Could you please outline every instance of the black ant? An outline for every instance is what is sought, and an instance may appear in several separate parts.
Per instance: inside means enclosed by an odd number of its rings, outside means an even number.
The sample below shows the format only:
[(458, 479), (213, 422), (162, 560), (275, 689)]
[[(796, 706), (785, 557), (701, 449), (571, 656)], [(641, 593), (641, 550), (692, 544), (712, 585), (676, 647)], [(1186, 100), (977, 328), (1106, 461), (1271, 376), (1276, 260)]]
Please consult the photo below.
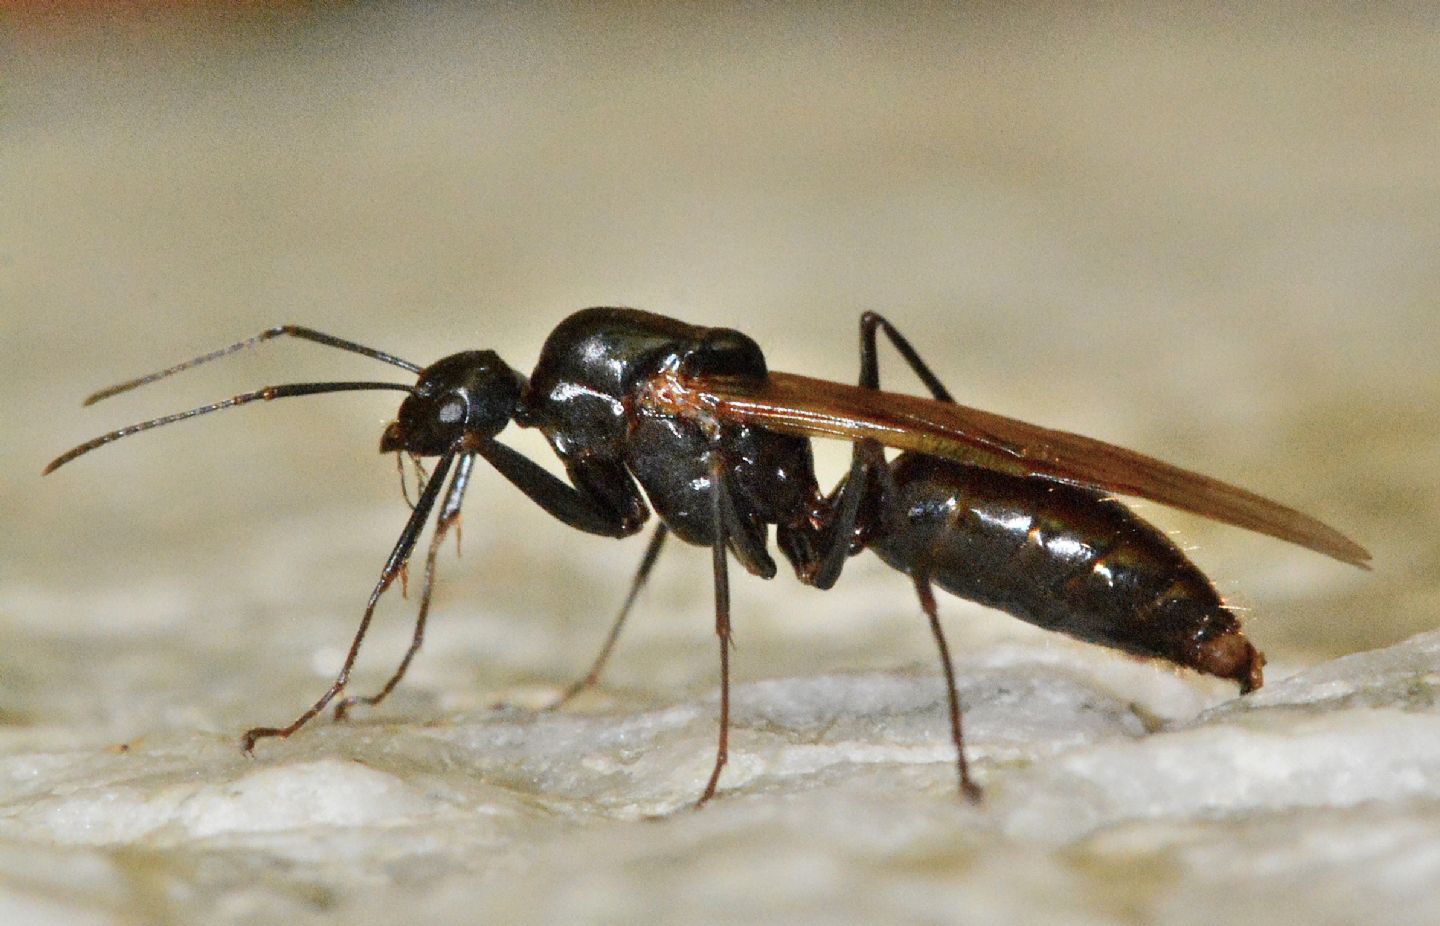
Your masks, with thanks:
[[(1320, 521), (1246, 491), (1115, 446), (958, 405), (908, 341), (882, 316), (865, 312), (860, 323), (859, 387), (770, 371), (756, 342), (736, 330), (700, 327), (629, 308), (590, 308), (573, 314), (552, 331), (528, 380), (490, 351), (457, 352), (426, 367), (304, 327), (282, 326), (184, 363), (95, 393), (86, 405), (277, 337), (291, 336), (371, 357), (418, 375), (415, 385), (380, 382), (321, 382), (274, 386), (117, 430), (76, 447), (47, 465), (45, 473), (120, 437), (249, 402), (340, 391), (393, 390), (408, 394), (380, 439), (380, 451), (438, 458), (384, 567), (336, 679), (318, 700), (286, 726), (251, 728), (242, 740), (248, 754), (260, 738), (291, 736), (344, 691), (379, 597), (402, 575), (426, 521), (439, 502), (413, 640), (390, 680), (372, 696), (342, 698), (334, 710), (340, 719), (356, 704), (378, 705), (398, 684), (423, 641), (439, 545), (457, 519), (476, 458), (482, 458), (549, 514), (584, 532), (621, 538), (639, 532), (653, 508), (659, 519), (623, 608), (590, 672), (561, 696), (560, 704), (595, 681), (668, 535), (711, 549), (720, 669), (719, 739), (714, 766), (698, 802), (713, 798), (728, 754), (730, 636), (729, 557), (764, 579), (778, 571), (768, 549), (769, 530), (800, 581), (824, 589), (835, 584), (848, 557), (868, 548), (911, 578), (938, 648), (946, 683), (960, 789), (973, 801), (980, 793), (967, 768), (953, 668), (936, 609), (933, 585), (1050, 629), (1139, 656), (1158, 658), (1239, 683), (1242, 694), (1261, 687), (1263, 660), (1207, 579), (1168, 538), (1110, 495), (1134, 495), (1270, 535), (1367, 569), (1368, 552)], [(876, 332), (883, 332), (933, 396), (925, 399), (879, 391)], [(814, 473), (809, 439), (838, 438), (854, 443), (849, 473), (832, 492), (821, 491)], [(496, 439), (509, 422), (541, 430), (564, 466), (568, 483)], [(885, 446), (904, 452), (887, 461)]]

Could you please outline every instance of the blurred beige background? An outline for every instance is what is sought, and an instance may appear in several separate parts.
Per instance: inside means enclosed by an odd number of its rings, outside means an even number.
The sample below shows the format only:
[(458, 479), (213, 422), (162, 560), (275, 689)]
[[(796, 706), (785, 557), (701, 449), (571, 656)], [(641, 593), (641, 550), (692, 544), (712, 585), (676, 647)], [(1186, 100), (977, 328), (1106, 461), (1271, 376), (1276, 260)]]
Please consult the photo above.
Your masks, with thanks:
[[(90, 390), (287, 320), (308, 324), (425, 362), (458, 348), (491, 347), (525, 370), (552, 324), (584, 304), (628, 304), (752, 332), (778, 367), (847, 380), (855, 375), (855, 318), (879, 308), (911, 334), (964, 402), (1119, 441), (1292, 502), (1348, 530), (1375, 550), (1377, 571), (1365, 577), (1278, 543), (1162, 512), (1224, 589), (1255, 609), (1255, 635), (1266, 648), (1307, 658), (1381, 644), (1433, 626), (1440, 377), (1435, 325), (1440, 318), (1440, 115), (1434, 34), (1403, 18), (1168, 16), (931, 8), (873, 14), (750, 10), (718, 15), (634, 6), (607, 13), (278, 8), (246, 14), (10, 21), (0, 156), (0, 303), (3, 307), (3, 597), (7, 619), (42, 633), (56, 622), (126, 638), (140, 624), (201, 605), (216, 623), (244, 622), (246, 610), (346, 596), (358, 603), (402, 518), (390, 463), (373, 453), (388, 396), (328, 397), (225, 414), (113, 446), (42, 482), (37, 471), (54, 453), (103, 430), (273, 381), (388, 375), (389, 369), (304, 344), (281, 344), (84, 411), (77, 401)], [(605, 621), (580, 612), (620, 594), (610, 543), (570, 535), (489, 479), (472, 495), (464, 566), (446, 565), (447, 602), (520, 601), (588, 641)], [(659, 584), (704, 637), (703, 597), (690, 593), (704, 556), (674, 553)], [(780, 595), (816, 611), (845, 610), (847, 595), (812, 598), (785, 582), (742, 584), (744, 629)], [(276, 525), (323, 570), (277, 579)], [(849, 581), (866, 590), (906, 611), (905, 586), (892, 577)], [(199, 574), (208, 577), (201, 600), (170, 601)], [(824, 620), (804, 632), (805, 648), (824, 645)], [(915, 389), (892, 357), (886, 382)]]
[[(369, 586), (405, 517), (392, 462), (374, 451), (395, 403), (386, 395), (330, 396), (233, 411), (116, 444), (42, 480), (39, 469), (63, 449), (115, 427), (274, 382), (390, 376), (378, 364), (302, 343), (280, 343), (86, 410), (87, 392), (287, 321), (307, 324), (423, 363), (460, 349), (488, 347), (527, 370), (550, 327), (582, 305), (626, 304), (750, 332), (777, 368), (852, 380), (858, 314), (880, 309), (913, 338), (962, 402), (1119, 442), (1279, 498), (1330, 521), (1373, 549), (1370, 575), (1275, 541), (1148, 507), (1249, 616), (1250, 634), (1271, 657), (1271, 678), (1333, 656), (1387, 644), (1437, 625), (1440, 513), (1440, 45), (1432, 15), (1275, 8), (1250, 14), (993, 6), (879, 11), (748, 8), (717, 14), (638, 4), (596, 11), (267, 5), (242, 12), (73, 17), (0, 13), (0, 513), (0, 711), (11, 747), (105, 742), (168, 730), (235, 731), (288, 717), (317, 694), (342, 655)], [(491, 474), (469, 496), (461, 561), (446, 555), (430, 641), (390, 713), (424, 719), (570, 680), (591, 659), (643, 545), (586, 538), (551, 522)], [(906, 581), (864, 557), (828, 596), (779, 580), (736, 580), (737, 679), (934, 663)], [(659, 702), (715, 684), (706, 553), (673, 549), (612, 664), (612, 689)], [(998, 641), (1069, 647), (1006, 618), (949, 598), (941, 604), (957, 650), (973, 654)], [(378, 680), (408, 639), (409, 604), (387, 603), (362, 678)], [(889, 387), (916, 389), (892, 354), (881, 369)], [(544, 456), (533, 434), (513, 441)]]

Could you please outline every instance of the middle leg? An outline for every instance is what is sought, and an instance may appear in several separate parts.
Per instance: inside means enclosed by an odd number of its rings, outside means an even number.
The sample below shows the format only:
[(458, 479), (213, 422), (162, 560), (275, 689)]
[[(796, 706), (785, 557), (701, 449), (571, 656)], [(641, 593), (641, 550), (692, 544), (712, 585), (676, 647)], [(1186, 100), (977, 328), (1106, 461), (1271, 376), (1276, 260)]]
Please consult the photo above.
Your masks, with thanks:
[(730, 702), (729, 677), (729, 658), (731, 646), (730, 605), (728, 573), (727, 526), (725, 512), (728, 501), (724, 464), (720, 454), (713, 453), (711, 465), (711, 497), (714, 534), (712, 549), (715, 607), (715, 627), (719, 645), (720, 663), (720, 709), (718, 742), (714, 767), (704, 790), (695, 807), (700, 807), (715, 795), (721, 773), (728, 759), (729, 710)]
[(599, 653), (585, 676), (570, 685), (559, 698), (545, 706), (544, 710), (554, 710), (563, 706), (582, 692), (597, 683), (632, 608), (645, 585), (669, 531), (662, 521), (655, 529), (618, 615), (612, 625)]

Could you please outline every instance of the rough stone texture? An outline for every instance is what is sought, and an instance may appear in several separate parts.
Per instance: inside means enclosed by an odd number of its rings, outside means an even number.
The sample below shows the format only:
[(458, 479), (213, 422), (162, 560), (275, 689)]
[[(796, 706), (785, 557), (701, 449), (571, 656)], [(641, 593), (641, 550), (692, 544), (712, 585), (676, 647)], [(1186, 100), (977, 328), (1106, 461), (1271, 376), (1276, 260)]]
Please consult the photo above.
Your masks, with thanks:
[(698, 814), (688, 811), (708, 770), (713, 708), (710, 698), (647, 708), (618, 704), (563, 716), (512, 708), (456, 714), (436, 722), (370, 722), (326, 727), (246, 761), (229, 738), (194, 732), (157, 735), (120, 747), (44, 745), (14, 734), (0, 768), (0, 823), (7, 901), (18, 911), (118, 922), (133, 913), (179, 921), (385, 923), (402, 914), (426, 922), (723, 921), (909, 918), (921, 921), (1208, 922), (1216, 916), (1284, 923), (1359, 922), (1382, 910), (1388, 922), (1427, 922), (1440, 869), (1440, 717), (1440, 634), (1428, 634), (1384, 650), (1330, 662), (1287, 679), (1272, 695), (1221, 704), (1195, 719), (1156, 720), (1191, 697), (1185, 680), (1170, 677), (1139, 702), (1117, 695), (1111, 686), (1142, 670), (1079, 653), (1066, 664), (1014, 655), (1001, 666), (962, 664), (969, 736), (988, 799), (978, 809), (957, 801), (937, 679), (920, 673), (853, 673), (748, 683), (738, 688), (734, 760), (723, 797)]
[[(284, 10), (80, 20), (6, 14), (0, 166), (0, 923), (508, 922), (1433, 923), (1440, 919), (1440, 635), (1440, 486), (1440, 309), (1440, 66), (1433, 23), (1396, 16), (1169, 17), (1004, 11), (967, 14), (558, 14)], [(602, 688), (560, 714), (535, 711), (592, 657), (642, 546), (581, 537), (548, 521), (499, 480), (481, 473), (467, 507), (461, 560), (445, 552), (431, 635), (407, 682), (382, 710), (239, 754), (240, 730), (289, 718), (321, 691), (341, 659), (369, 584), (405, 515), (391, 463), (373, 454), (391, 399), (335, 396), (226, 413), (112, 446), (41, 481), (45, 460), (100, 431), (270, 382), (387, 375), (362, 359), (285, 343), (83, 410), (88, 391), (284, 321), (302, 322), (424, 361), (461, 348), (492, 347), (521, 369), (565, 312), (590, 303), (631, 304), (750, 331), (779, 368), (850, 380), (858, 313), (879, 308), (903, 327), (963, 401), (1132, 446), (1275, 496), (1344, 527), (1377, 554), (1369, 575), (1246, 533), (1149, 507), (1247, 614), (1249, 634), (1270, 656), (1265, 690), (1239, 701), (1228, 687), (1055, 638), (955, 599), (943, 599), (984, 806), (957, 801), (935, 654), (906, 581), (868, 557), (854, 560), (834, 593), (736, 578), (736, 732), (721, 799), (692, 814), (714, 747), (715, 661), (705, 552), (675, 549), (661, 563)], [(393, 594), (382, 609), (356, 687), (373, 688), (406, 646), (412, 605)], [(887, 356), (886, 383), (913, 388)]]

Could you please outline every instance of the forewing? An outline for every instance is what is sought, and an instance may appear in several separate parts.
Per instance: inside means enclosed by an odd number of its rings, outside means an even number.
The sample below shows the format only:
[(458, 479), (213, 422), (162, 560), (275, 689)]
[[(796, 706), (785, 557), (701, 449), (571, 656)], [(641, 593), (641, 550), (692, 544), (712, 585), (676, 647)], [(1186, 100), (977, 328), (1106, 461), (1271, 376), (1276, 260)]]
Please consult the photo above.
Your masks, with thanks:
[(1362, 547), (1319, 520), (1241, 488), (1099, 440), (1039, 426), (964, 406), (784, 373), (772, 372), (764, 383), (714, 378), (676, 386), (685, 406), (704, 411), (720, 420), (748, 423), (790, 435), (851, 440), (872, 439), (888, 447), (946, 458), (1017, 475), (1033, 475), (1146, 499), (1284, 540), (1364, 568), (1371, 555)]

